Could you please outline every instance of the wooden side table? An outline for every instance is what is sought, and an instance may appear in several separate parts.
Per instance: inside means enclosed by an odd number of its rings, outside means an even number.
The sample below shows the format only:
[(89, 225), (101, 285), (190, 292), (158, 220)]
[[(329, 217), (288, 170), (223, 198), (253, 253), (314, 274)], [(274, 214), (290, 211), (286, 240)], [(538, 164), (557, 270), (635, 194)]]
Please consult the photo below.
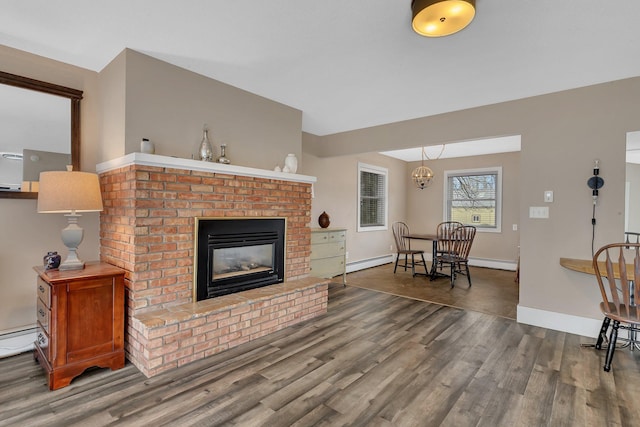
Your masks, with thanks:
[(37, 283), (37, 309), (38, 329), (34, 355), (47, 374), (49, 389), (53, 390), (66, 386), (77, 376), (89, 367), (96, 366), (114, 370), (124, 367), (125, 362), (124, 347), (124, 277), (125, 271), (109, 264), (98, 262), (89, 262), (83, 270), (60, 271), (56, 270), (46, 270), (42, 267), (33, 267), (38, 274)]

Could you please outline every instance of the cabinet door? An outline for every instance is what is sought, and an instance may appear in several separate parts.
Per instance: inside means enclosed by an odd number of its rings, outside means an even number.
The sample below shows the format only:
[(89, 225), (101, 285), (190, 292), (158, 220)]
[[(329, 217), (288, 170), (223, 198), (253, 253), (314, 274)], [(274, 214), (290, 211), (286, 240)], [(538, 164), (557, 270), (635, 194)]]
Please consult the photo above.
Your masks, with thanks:
[(90, 280), (86, 280), (75, 282), (70, 282), (67, 287), (67, 305), (66, 309), (67, 343), (66, 353), (67, 357), (67, 364), (87, 359), (96, 355), (113, 352), (114, 332), (114, 277), (106, 277)]

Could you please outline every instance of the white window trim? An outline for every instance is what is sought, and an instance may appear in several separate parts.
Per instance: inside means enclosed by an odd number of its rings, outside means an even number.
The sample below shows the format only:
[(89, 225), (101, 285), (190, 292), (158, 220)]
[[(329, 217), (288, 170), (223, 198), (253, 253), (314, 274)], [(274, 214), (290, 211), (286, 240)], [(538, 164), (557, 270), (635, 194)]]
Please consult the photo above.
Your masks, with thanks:
[[(357, 183), (357, 232), (364, 232), (375, 231), (388, 230), (388, 207), (389, 195), (388, 191), (389, 179), (388, 169), (360, 162), (358, 162)], [(360, 191), (361, 187), (361, 171), (385, 175), (385, 190), (384, 217), (384, 226), (375, 226), (363, 227), (360, 225), (361, 197)]]
[(490, 173), (497, 173), (496, 192), (496, 228), (477, 227), (477, 232), (497, 233), (501, 233), (502, 213), (502, 167), (500, 166), (493, 167), (457, 170), (449, 170), (444, 172), (443, 215), (443, 220), (447, 221), (448, 208), (447, 197), (449, 176), (454, 175), (462, 175)]

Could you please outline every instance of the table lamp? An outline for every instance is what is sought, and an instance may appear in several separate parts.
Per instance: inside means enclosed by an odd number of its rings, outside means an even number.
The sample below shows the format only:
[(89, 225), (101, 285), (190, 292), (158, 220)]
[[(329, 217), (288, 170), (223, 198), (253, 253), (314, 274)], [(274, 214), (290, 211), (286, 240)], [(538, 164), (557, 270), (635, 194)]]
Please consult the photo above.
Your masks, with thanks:
[(69, 252), (67, 258), (59, 265), (59, 270), (78, 270), (84, 268), (84, 262), (77, 257), (77, 249), (83, 238), (83, 230), (78, 224), (79, 212), (97, 212), (102, 211), (103, 207), (98, 176), (92, 173), (73, 171), (67, 171), (47, 171), (40, 174), (37, 208), (39, 213), (63, 213), (68, 219), (68, 225), (61, 233), (63, 243), (67, 246)]

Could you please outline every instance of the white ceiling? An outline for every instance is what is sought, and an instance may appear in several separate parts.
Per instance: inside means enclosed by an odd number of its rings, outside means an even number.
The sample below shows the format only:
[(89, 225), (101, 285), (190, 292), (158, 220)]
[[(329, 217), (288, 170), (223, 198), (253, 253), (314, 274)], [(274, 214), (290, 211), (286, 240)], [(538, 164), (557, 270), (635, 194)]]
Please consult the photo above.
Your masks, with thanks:
[(3, 0), (0, 15), (0, 43), (5, 45), (97, 71), (127, 47), (302, 110), (304, 131), (324, 135), (567, 89), (640, 75), (640, 0), (477, 0), (477, 16), (468, 28), (452, 36), (432, 39), (419, 36), (411, 30), (410, 0), (192, 0), (188, 1), (168, 0)]
[(410, 162), (424, 160), (432, 160), (461, 157), (484, 155), (500, 153), (521, 151), (521, 139), (520, 135), (514, 136), (468, 141), (430, 146), (405, 149), (381, 152), (380, 154)]

